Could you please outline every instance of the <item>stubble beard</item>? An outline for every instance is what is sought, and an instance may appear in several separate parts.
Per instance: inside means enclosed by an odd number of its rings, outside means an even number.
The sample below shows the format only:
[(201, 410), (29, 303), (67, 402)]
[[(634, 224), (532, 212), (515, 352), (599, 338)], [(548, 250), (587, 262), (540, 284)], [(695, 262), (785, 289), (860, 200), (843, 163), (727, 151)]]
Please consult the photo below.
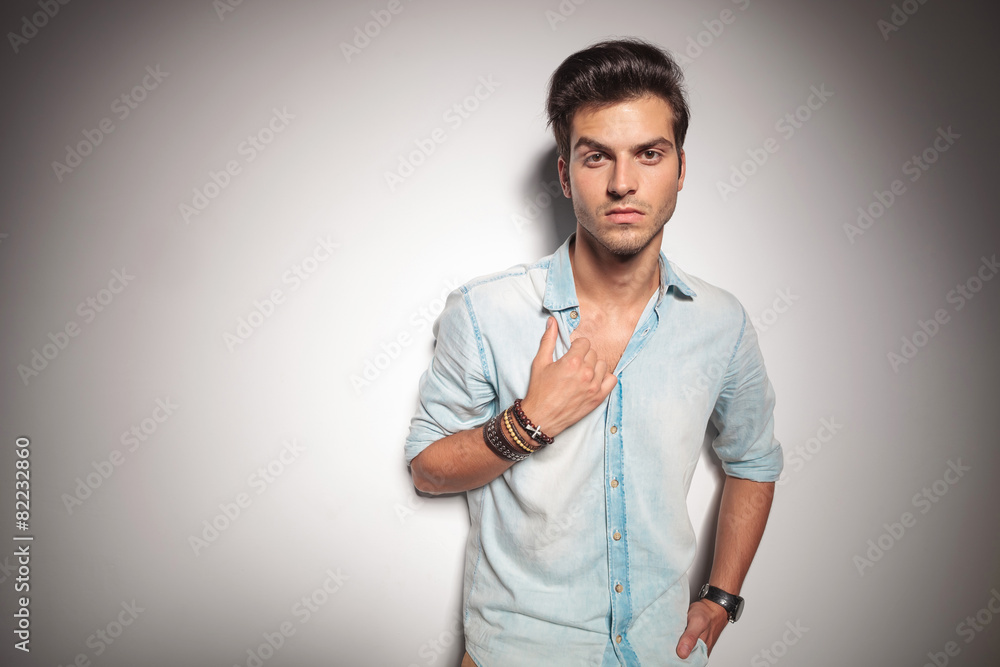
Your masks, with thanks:
[[(622, 258), (633, 257), (645, 249), (660, 232), (672, 215), (674, 210), (646, 212), (646, 217), (659, 216), (651, 227), (641, 227), (631, 224), (616, 224), (610, 227), (608, 223), (599, 223), (592, 212), (586, 209), (583, 204), (574, 198), (573, 203), (575, 213), (581, 228), (599, 245), (615, 256)], [(603, 213), (598, 213), (598, 218), (604, 218)]]

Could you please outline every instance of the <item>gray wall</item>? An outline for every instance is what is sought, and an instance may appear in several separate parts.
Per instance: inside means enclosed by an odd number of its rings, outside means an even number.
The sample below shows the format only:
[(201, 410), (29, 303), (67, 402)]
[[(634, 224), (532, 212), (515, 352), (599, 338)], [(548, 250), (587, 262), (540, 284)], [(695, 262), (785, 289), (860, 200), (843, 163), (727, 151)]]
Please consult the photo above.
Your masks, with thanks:
[[(568, 230), (567, 205), (545, 192), (556, 168), (542, 110), (547, 77), (566, 55), (606, 36), (638, 35), (684, 54), (694, 117), (687, 142), (688, 176), (663, 247), (685, 269), (733, 291), (755, 317), (778, 398), (777, 428), (788, 462), (767, 532), (746, 584), (747, 615), (727, 630), (712, 659), (715, 665), (989, 665), (1000, 652), (1000, 575), (996, 332), (1000, 324), (999, 234), (996, 226), (997, 61), (991, 4), (983, 2), (795, 2), (788, 0), (689, 2), (312, 2), (56, 3), (16, 1), (4, 7), (0, 311), (3, 315), (0, 440), (4, 547), (0, 663), (67, 666), (81, 654), (94, 665), (249, 665), (268, 633), (279, 647), (264, 665), (452, 665), (459, 654), (462, 549), (469, 522), (463, 497), (420, 499), (411, 486), (401, 453), (419, 378), (431, 355), (430, 325), (452, 285), (553, 251)], [(13, 649), (17, 547), (30, 544), (30, 656)], [(15, 526), (13, 484), (18, 436), (29, 437), (31, 506), (28, 531)], [(689, 496), (695, 521), (706, 535), (718, 480), (707, 458)]]

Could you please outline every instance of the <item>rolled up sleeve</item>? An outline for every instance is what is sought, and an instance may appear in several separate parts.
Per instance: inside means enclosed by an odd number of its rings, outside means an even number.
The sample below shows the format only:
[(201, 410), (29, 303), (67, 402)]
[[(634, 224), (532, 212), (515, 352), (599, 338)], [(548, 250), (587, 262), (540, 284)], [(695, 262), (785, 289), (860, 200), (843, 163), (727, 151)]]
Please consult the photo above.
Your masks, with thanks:
[(775, 394), (766, 372), (755, 331), (744, 309), (742, 331), (727, 370), (723, 385), (712, 415), (712, 422), (720, 432), (712, 444), (727, 475), (762, 482), (778, 481), (783, 465), (783, 456), (780, 444), (774, 437), (774, 417)]
[(493, 416), (496, 391), (488, 372), (484, 347), (467, 291), (460, 289), (449, 294), (443, 311), (434, 325), (435, 347), (429, 367), (422, 375), (419, 384), (419, 406), (411, 422), (404, 448), (406, 460), (408, 464), (424, 449), (437, 440), (457, 432), (477, 427)]

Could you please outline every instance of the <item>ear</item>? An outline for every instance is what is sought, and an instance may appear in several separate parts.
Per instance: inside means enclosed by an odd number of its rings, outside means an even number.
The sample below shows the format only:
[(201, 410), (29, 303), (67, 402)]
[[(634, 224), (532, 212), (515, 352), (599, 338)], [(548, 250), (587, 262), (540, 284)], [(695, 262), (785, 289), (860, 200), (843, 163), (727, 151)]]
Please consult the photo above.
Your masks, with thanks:
[(561, 155), (557, 162), (557, 167), (561, 186), (565, 197), (572, 199), (569, 172), (569, 166)]
[(679, 151), (680, 165), (678, 183), (677, 189), (678, 191), (682, 190), (685, 177), (686, 173), (686, 154), (683, 150)]

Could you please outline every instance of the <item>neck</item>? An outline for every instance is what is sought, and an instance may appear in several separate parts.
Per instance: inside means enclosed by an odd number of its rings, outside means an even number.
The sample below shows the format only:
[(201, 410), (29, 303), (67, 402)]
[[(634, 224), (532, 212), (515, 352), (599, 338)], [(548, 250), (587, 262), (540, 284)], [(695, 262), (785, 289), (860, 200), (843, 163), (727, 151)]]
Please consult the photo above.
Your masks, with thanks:
[(635, 255), (624, 257), (613, 254), (594, 240), (590, 235), (578, 225), (576, 236), (569, 249), (569, 253), (578, 299), (603, 304), (614, 309), (631, 307), (637, 304), (644, 305), (659, 286), (659, 253), (662, 231), (655, 236), (648, 245)]

